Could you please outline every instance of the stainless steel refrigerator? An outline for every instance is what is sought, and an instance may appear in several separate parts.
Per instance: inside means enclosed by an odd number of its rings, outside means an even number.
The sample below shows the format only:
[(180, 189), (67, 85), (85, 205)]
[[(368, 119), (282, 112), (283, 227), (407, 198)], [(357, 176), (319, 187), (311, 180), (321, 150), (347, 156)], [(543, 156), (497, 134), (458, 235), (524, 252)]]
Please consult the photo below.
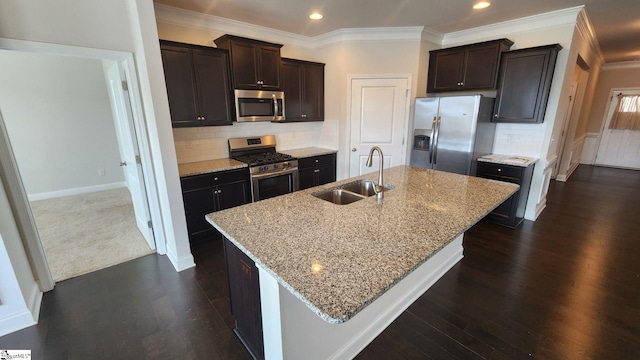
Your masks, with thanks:
[(494, 98), (477, 95), (443, 97), (419, 98), (415, 99), (414, 114), (414, 141), (410, 159), (410, 166), (426, 168), (468, 175), (475, 175), (477, 157), (492, 153), (495, 130), (495, 123), (490, 122), (493, 110)]

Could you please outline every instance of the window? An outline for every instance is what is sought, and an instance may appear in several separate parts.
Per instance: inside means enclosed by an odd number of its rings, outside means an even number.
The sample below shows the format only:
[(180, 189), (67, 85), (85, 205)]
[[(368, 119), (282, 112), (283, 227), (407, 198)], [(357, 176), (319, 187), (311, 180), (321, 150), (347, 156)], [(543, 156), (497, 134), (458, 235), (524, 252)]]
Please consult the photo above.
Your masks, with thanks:
[(640, 95), (625, 95), (621, 93), (617, 95), (619, 100), (608, 129), (617, 130), (640, 130)]

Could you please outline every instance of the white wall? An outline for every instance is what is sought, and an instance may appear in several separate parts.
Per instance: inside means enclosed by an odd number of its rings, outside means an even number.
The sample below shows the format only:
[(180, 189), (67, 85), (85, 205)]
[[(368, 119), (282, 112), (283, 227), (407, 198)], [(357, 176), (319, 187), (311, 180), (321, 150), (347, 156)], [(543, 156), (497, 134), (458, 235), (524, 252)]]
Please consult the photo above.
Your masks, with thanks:
[[(31, 199), (40, 199), (94, 189), (99, 190), (108, 187), (104, 185), (122, 186), (124, 181), (123, 170), (118, 166), (120, 157), (112, 113), (100, 60), (0, 50), (0, 106), (27, 193)], [(99, 176), (99, 168), (104, 170), (104, 176)]]

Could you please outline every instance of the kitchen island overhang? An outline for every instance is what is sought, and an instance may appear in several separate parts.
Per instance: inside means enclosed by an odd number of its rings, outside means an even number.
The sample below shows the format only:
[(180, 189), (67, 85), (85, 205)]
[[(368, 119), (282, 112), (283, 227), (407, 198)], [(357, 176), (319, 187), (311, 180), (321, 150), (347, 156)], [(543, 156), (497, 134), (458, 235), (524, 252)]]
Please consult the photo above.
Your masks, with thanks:
[[(370, 174), (207, 215), (207, 219), (232, 243), (253, 261), (259, 270), (265, 358), (289, 357), (300, 353), (326, 358), (354, 355), (462, 257), (462, 234), (517, 190), (517, 185), (406, 166), (398, 166), (385, 171), (385, 182), (396, 187), (386, 192), (381, 203), (372, 197), (346, 205), (338, 205), (313, 197), (312, 192), (359, 179), (376, 177)], [(351, 327), (353, 331), (340, 332)]]

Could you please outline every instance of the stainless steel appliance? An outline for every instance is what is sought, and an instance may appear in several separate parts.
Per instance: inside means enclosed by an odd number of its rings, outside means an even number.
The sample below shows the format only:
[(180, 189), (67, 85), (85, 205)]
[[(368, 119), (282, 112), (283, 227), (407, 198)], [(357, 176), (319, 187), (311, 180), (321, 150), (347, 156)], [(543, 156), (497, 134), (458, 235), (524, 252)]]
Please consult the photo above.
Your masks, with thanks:
[(249, 164), (252, 199), (254, 202), (296, 191), (299, 189), (298, 171), (298, 160), (290, 155), (276, 152), (276, 143), (274, 134), (265, 136), (242, 138), (232, 138), (228, 140), (230, 155), (231, 158)]
[(495, 129), (495, 123), (490, 122), (495, 99), (478, 95), (440, 97), (426, 98), (417, 98), (415, 102), (414, 123), (414, 141), (410, 159), (410, 166), (426, 168), (468, 175), (475, 175), (476, 158), (492, 152)]
[(281, 121), (285, 120), (284, 100), (284, 92), (280, 91), (244, 90), (234, 90), (235, 97), (236, 119), (239, 122), (264, 121)]

